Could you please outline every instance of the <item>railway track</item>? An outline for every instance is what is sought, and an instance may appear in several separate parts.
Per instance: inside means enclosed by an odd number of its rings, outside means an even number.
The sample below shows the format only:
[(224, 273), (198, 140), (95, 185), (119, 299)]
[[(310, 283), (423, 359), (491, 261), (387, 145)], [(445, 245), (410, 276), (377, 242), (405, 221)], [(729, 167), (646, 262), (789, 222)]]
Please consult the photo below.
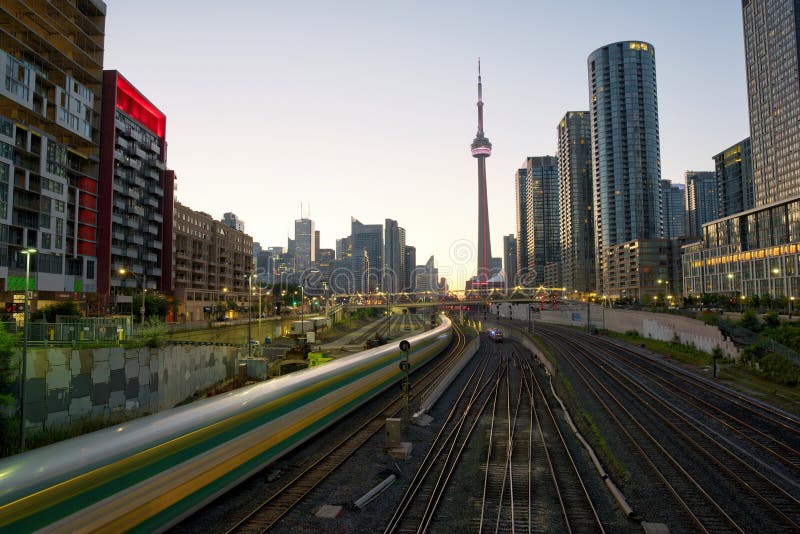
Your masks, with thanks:
[(656, 378), (628, 356), (616, 358), (617, 349), (607, 347), (595, 337), (588, 338), (568, 329), (538, 326), (538, 331), (560, 358), (568, 362), (586, 389), (626, 438), (632, 450), (636, 451), (697, 529), (704, 531), (751, 531), (755, 529), (800, 530), (800, 502), (791, 490), (776, 482), (776, 477), (765, 476), (758, 463), (749, 462), (726, 436), (712, 430), (705, 420), (719, 414), (720, 409), (710, 410), (706, 404), (713, 402), (711, 395), (687, 408), (679, 400), (687, 395), (675, 390), (675, 382)]
[[(550, 407), (548, 398), (540, 384), (530, 355), (511, 344), (488, 343), (484, 340), (481, 359), (458, 394), (457, 399), (385, 529), (385, 533), (444, 531), (451, 527), (447, 513), (437, 514), (443, 502), (455, 503), (460, 514), (469, 516), (469, 531), (481, 532), (583, 531), (603, 532), (604, 528)], [(457, 497), (448, 497), (448, 491), (460, 473), (475, 469), (460, 460), (471, 450), (485, 451), (482, 460), (482, 486), (479, 500), (471, 507)]]
[[(405, 405), (405, 398), (401, 393), (380, 406), (371, 410), (361, 425), (338, 441), (327, 446), (303, 465), (290, 481), (252, 506), (240, 511), (235, 517), (228, 518), (228, 533), (265, 532), (283, 517), (372, 437), (384, 427), (386, 418), (395, 416), (402, 411)], [(412, 398), (428, 391), (460, 355), (466, 346), (466, 337), (463, 331), (454, 324), (454, 340), (446, 357), (437, 359), (434, 363), (421, 370), (425, 374), (413, 377), (411, 394)]]

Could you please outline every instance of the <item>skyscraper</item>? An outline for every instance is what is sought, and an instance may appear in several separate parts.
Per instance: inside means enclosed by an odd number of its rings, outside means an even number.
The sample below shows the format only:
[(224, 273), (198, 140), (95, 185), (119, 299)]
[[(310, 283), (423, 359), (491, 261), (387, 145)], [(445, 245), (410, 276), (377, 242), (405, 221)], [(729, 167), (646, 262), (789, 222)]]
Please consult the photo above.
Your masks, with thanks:
[(669, 180), (661, 180), (661, 196), (663, 236), (666, 240), (686, 235), (685, 187), (685, 184), (674, 183)]
[(591, 140), (591, 124), (589, 111), (572, 111), (565, 114), (558, 126), (558, 157), (561, 264), (563, 285), (569, 293), (576, 291), (583, 293), (593, 291), (595, 287), (595, 268), (592, 167)]
[(800, 100), (800, 72), (798, 67), (800, 48), (800, 0), (742, 0), (745, 52), (752, 154), (755, 208), (800, 194)]
[(702, 237), (703, 233), (702, 228), (703, 224), (719, 218), (716, 172), (700, 171), (686, 171), (685, 175), (686, 187), (686, 216), (687, 222), (686, 235), (692, 237)]
[(530, 242), (532, 238), (532, 221), (530, 217), (530, 207), (531, 201), (529, 188), (527, 168), (521, 168), (516, 171), (514, 179), (515, 183), (516, 209), (517, 243), (517, 264), (516, 271), (517, 285), (525, 286), (533, 284), (528, 284), (529, 260), (528, 252), (530, 248)]
[(606, 255), (611, 246), (640, 238), (659, 238), (661, 234), (659, 183), (661, 177), (656, 72), (654, 48), (651, 44), (639, 41), (623, 41), (604, 46), (591, 53), (587, 60), (592, 132), (595, 233), (595, 246), (597, 257), (597, 292), (603, 292)]
[(362, 250), (366, 251), (368, 259), (367, 271), (365, 271), (365, 280), (362, 286), (365, 292), (375, 291), (382, 286), (382, 272), (384, 252), (383, 229), (383, 225), (379, 224), (364, 224), (354, 218), (351, 218), (351, 234), (352, 254), (355, 258)]
[(483, 119), (482, 85), (479, 58), (478, 63), (478, 123), (477, 134), (471, 145), (471, 155), (478, 160), (478, 207), (477, 272), (476, 281), (480, 284), (488, 281), (490, 277), (491, 249), (489, 226), (485, 159), (491, 155), (492, 145), (484, 134)]
[(405, 277), (405, 287), (401, 289), (404, 291), (411, 292), (415, 291), (416, 273), (416, 249), (414, 246), (406, 245), (404, 251), (406, 270)]
[(541, 157), (528, 157), (526, 161), (526, 171), (528, 183), (530, 203), (528, 218), (531, 222), (532, 230), (527, 245), (528, 249), (529, 273), (533, 276), (532, 281), (534, 285), (540, 285), (544, 283), (545, 264), (560, 262), (559, 190), (558, 158), (551, 156)]
[(315, 255), (317, 247), (315, 243), (315, 235), (314, 221), (306, 218), (295, 220), (295, 246), (296, 268), (300, 270), (304, 269), (316, 260)]
[(227, 212), (223, 214), (222, 223), (238, 231), (243, 232), (245, 231), (245, 226), (244, 221), (238, 218), (236, 214), (232, 212)]
[(747, 138), (714, 156), (718, 196), (718, 206), (720, 218), (754, 208), (753, 181), (753, 175), (750, 138)]
[(404, 284), (405, 276), (405, 257), (404, 253), (405, 245), (405, 229), (398, 226), (397, 221), (390, 219), (385, 219), (385, 244), (383, 286), (384, 290), (395, 293), (401, 290)]
[(517, 270), (517, 241), (514, 234), (504, 236), (503, 241), (503, 260), (506, 279), (506, 288), (512, 288), (519, 284), (517, 284), (517, 278), (516, 274)]

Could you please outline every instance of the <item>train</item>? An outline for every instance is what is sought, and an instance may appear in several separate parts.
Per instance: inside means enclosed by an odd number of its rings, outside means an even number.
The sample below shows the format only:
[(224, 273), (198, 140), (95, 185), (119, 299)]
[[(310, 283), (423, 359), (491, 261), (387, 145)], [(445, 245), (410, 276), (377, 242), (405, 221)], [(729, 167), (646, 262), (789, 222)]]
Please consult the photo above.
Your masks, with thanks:
[(489, 338), (495, 342), (496, 343), (501, 343), (503, 340), (503, 333), (501, 330), (497, 329), (492, 329), (488, 331)]
[[(165, 530), (317, 434), (400, 380), (404, 375), (399, 365), (405, 356), (395, 342), (335, 360), (328, 363), (206, 399), (0, 460), (0, 531), (27, 532), (39, 530), (66, 531), (152, 532)], [(448, 346), (453, 336), (451, 320), (443, 316), (438, 327), (408, 338), (412, 370), (426, 364)]]

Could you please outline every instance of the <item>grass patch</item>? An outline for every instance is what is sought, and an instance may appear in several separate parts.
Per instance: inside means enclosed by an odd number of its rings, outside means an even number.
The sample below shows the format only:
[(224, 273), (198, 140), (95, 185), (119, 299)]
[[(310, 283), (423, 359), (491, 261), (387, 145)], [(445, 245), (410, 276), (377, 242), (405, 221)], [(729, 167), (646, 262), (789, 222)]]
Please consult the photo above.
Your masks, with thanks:
[(593, 420), (590, 414), (581, 408), (576, 397), (570, 380), (562, 374), (559, 374), (555, 387), (571, 414), (578, 414), (572, 418), (577, 427), (594, 449), (604, 467), (615, 480), (627, 480), (627, 473), (624, 467), (614, 454)]
[(720, 372), (720, 379), (733, 388), (764, 400), (778, 407), (796, 415), (800, 414), (800, 388), (776, 384), (767, 380), (747, 365), (724, 366)]
[(611, 331), (604, 331), (604, 334), (627, 342), (670, 357), (682, 363), (700, 366), (711, 365), (712, 361), (712, 355), (698, 349), (692, 345), (687, 345), (676, 342), (667, 342), (645, 337), (634, 331), (630, 331), (623, 333), (619, 333)]
[(552, 364), (555, 369), (559, 369), (558, 361), (552, 352), (551, 348), (546, 344), (542, 338), (537, 335), (533, 335), (532, 339), (534, 343), (537, 347), (545, 356)]

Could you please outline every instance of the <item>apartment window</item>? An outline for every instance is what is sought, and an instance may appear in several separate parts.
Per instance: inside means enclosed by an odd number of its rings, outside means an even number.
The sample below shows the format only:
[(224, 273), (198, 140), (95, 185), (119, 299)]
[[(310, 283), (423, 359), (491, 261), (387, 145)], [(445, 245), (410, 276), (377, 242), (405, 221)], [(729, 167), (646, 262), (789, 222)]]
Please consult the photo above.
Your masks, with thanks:
[(48, 249), (52, 248), (52, 238), (51, 234), (47, 233), (42, 233), (41, 236), (41, 247), (44, 249)]
[(94, 279), (95, 262), (92, 260), (87, 260), (86, 267), (86, 278), (92, 280), (90, 279)]

